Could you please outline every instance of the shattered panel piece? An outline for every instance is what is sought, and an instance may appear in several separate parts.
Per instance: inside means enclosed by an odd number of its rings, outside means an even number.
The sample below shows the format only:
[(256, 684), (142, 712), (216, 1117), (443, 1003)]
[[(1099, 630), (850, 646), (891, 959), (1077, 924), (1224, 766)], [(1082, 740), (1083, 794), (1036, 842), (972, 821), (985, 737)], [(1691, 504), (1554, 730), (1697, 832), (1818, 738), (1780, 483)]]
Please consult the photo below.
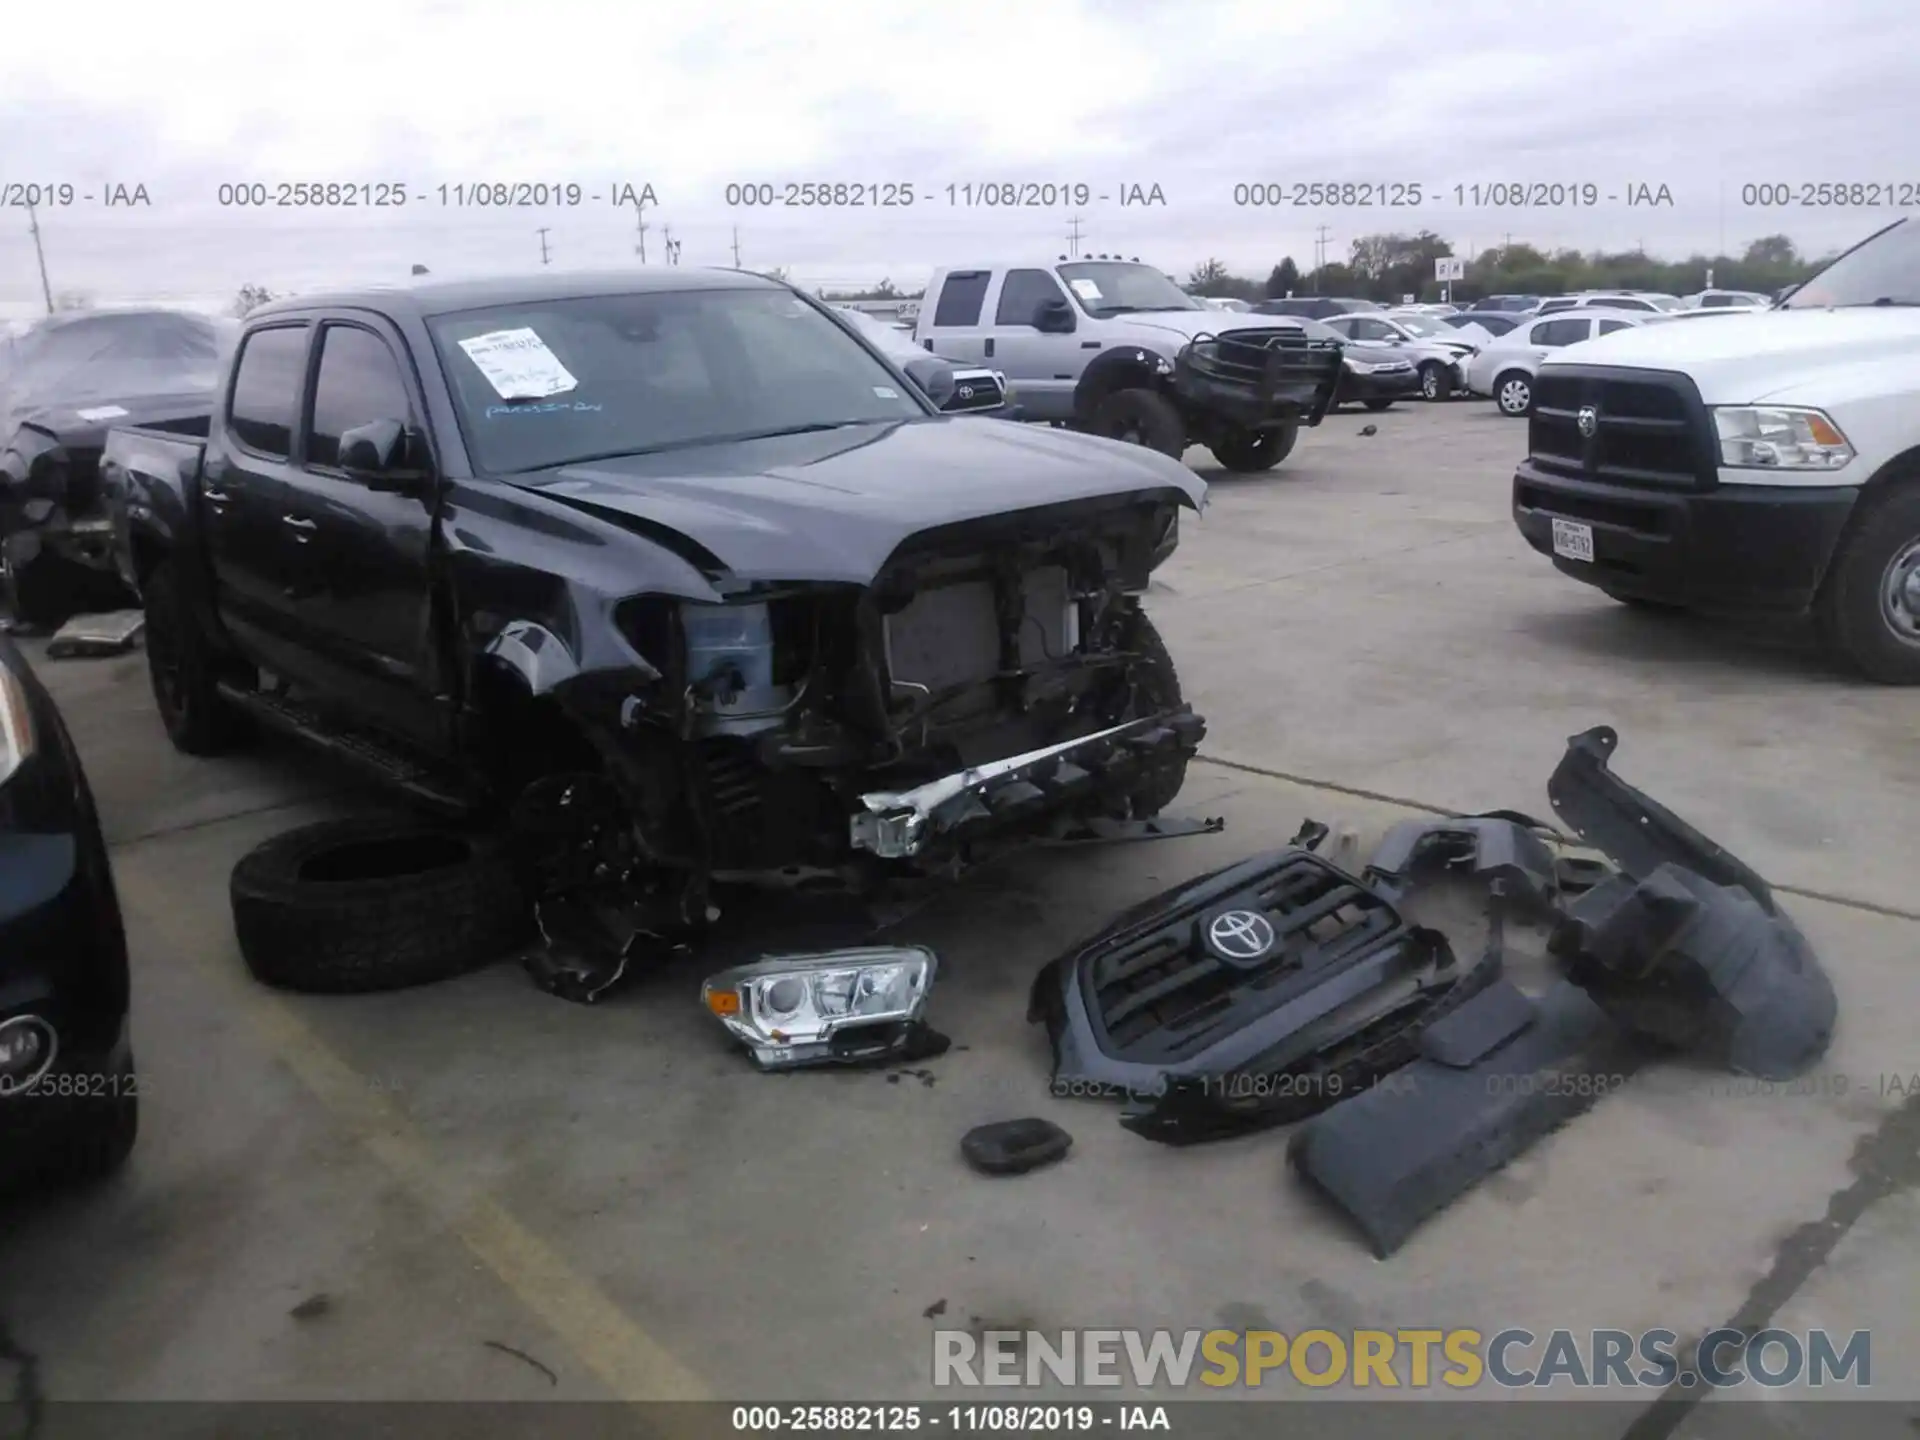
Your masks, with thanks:
[(1456, 874), (1487, 883), (1504, 897), (1544, 912), (1551, 904), (1557, 889), (1555, 855), (1538, 833), (1538, 824), (1522, 824), (1526, 817), (1505, 813), (1428, 821), (1408, 820), (1390, 829), (1366, 865), (1365, 875), (1372, 885), (1402, 899), (1420, 883), (1438, 874)]
[(1827, 1052), (1837, 1021), (1837, 996), (1801, 930), (1782, 912), (1769, 913), (1747, 890), (1716, 884), (1679, 865), (1664, 864), (1643, 880), (1617, 876), (1575, 900), (1552, 945), (1567, 962), (1569, 977), (1587, 989), (1616, 1019), (1647, 1039), (1688, 1050), (1739, 1074), (1780, 1081), (1801, 1074)]
[(1289, 1160), (1297, 1171), (1355, 1221), (1379, 1259), (1393, 1254), (1420, 1224), (1566, 1121), (1625, 1083), (1645, 1059), (1628, 1035), (1580, 987), (1563, 981), (1533, 1001), (1502, 980), (1430, 1027), (1423, 1045), (1426, 1054), (1389, 1079), (1308, 1122), (1290, 1139)]
[(972, 1167), (983, 1173), (994, 1175), (1022, 1174), (1064, 1158), (1072, 1146), (1071, 1136), (1062, 1128), (1045, 1119), (1028, 1118), (978, 1126), (967, 1132), (961, 1142), (962, 1153)]
[(144, 631), (145, 617), (143, 610), (133, 609), (108, 613), (79, 616), (68, 621), (49, 640), (46, 651), (49, 658), (72, 658), (116, 655), (130, 650)]
[(1569, 904), (1551, 947), (1568, 963), (1569, 973), (1618, 1019), (1646, 1038), (1695, 1051), (1739, 1073), (1780, 1080), (1800, 1074), (1826, 1052), (1837, 1021), (1837, 999), (1830, 980), (1800, 929), (1777, 905), (1768, 884), (1742, 861), (1610, 771), (1608, 763), (1619, 741), (1615, 731), (1600, 726), (1573, 738), (1548, 787), (1553, 806), (1580, 836), (1618, 862), (1622, 875), (1600, 881)]

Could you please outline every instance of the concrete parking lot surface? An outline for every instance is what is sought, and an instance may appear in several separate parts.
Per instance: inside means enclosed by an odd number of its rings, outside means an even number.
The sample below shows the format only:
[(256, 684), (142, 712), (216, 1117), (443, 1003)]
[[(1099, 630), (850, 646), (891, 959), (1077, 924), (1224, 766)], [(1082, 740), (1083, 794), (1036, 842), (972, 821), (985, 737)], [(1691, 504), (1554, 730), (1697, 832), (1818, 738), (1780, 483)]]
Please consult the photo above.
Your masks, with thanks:
[[(1224, 835), (1039, 857), (977, 876), (907, 922), (943, 959), (930, 1017), (956, 1048), (908, 1071), (758, 1075), (697, 1008), (698, 965), (647, 977), (595, 1009), (541, 996), (511, 963), (414, 993), (326, 1000), (271, 994), (247, 979), (233, 942), (225, 888), (233, 861), (267, 834), (364, 800), (286, 749), (208, 763), (174, 755), (152, 714), (140, 657), (41, 665), (80, 743), (105, 815), (133, 943), (145, 1130), (126, 1174), (94, 1193), (0, 1211), (0, 1322), (53, 1399), (929, 1398), (932, 1330), (1065, 1328), (1662, 1327), (1693, 1337), (1724, 1322), (1873, 1329), (1874, 1395), (1920, 1401), (1915, 1295), (1913, 966), (1920, 924), (1907, 837), (1920, 795), (1914, 697), (1838, 675), (1792, 634), (1633, 612), (1561, 576), (1523, 545), (1507, 518), (1507, 482), (1525, 428), (1464, 404), (1332, 417), (1275, 475), (1225, 477), (1197, 450), (1214, 502), (1162, 575), (1152, 606), (1211, 735), (1178, 809), (1227, 818)], [(1128, 902), (1239, 855), (1285, 842), (1309, 815), (1367, 837), (1417, 809), (1545, 808), (1544, 783), (1570, 734), (1602, 722), (1623, 734), (1617, 768), (1779, 884), (1836, 978), (1842, 1029), (1815, 1085), (1768, 1094), (1676, 1063), (1658, 1066), (1480, 1187), (1382, 1263), (1284, 1172), (1281, 1134), (1173, 1151), (1124, 1133), (1103, 1105), (1050, 1098), (1045, 1037), (1023, 1017), (1034, 970)], [(991, 1182), (966, 1170), (956, 1144), (974, 1123), (1031, 1114), (1059, 1120), (1077, 1142), (1064, 1165)], [(1556, 1416), (1555, 1433), (1621, 1434), (1621, 1413), (1595, 1410), (1591, 1424)]]

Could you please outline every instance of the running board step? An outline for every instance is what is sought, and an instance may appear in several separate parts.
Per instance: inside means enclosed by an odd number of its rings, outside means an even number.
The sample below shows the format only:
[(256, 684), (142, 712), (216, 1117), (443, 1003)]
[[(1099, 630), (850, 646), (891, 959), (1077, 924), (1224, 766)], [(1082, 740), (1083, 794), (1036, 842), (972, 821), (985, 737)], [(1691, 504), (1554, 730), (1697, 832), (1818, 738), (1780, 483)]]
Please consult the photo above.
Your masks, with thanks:
[(264, 727), (296, 739), (330, 755), (380, 783), (398, 789), (421, 806), (449, 817), (468, 817), (482, 805), (484, 796), (439, 772), (429, 769), (378, 739), (361, 732), (341, 729), (325, 722), (317, 712), (282, 695), (265, 692), (222, 681), (216, 687), (222, 698), (260, 723)]

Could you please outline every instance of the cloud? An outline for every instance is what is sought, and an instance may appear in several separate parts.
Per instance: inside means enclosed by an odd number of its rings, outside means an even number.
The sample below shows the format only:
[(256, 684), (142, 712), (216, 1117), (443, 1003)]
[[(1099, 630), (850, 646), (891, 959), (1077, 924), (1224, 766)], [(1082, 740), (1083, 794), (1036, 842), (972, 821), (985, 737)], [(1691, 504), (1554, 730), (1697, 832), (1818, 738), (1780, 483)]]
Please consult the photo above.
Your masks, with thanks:
[[(541, 235), (557, 264), (607, 266), (635, 259), (636, 215), (610, 202), (501, 211), (441, 202), (439, 189), (485, 181), (573, 182), (606, 198), (622, 183), (654, 185), (650, 258), (670, 226), (688, 263), (731, 263), (736, 229), (747, 264), (783, 264), (814, 281), (916, 280), (937, 263), (1061, 251), (1074, 216), (1091, 242), (1182, 270), (1211, 255), (1258, 274), (1287, 253), (1309, 262), (1322, 229), (1333, 254), (1369, 230), (1430, 228), (1476, 249), (1510, 234), (1542, 244), (1705, 252), (1783, 231), (1814, 251), (1851, 242), (1891, 214), (1743, 203), (1748, 184), (1836, 179), (1920, 185), (1920, 135), (1909, 70), (1920, 45), (1920, 13), (1903, 0), (1836, 0), (1813, 13), (1781, 0), (1616, 4), (1357, 1), (1337, 6), (1143, 0), (977, 0), (938, 9), (854, 0), (809, 9), (722, 1), (685, 7), (338, 0), (316, 12), (186, 1), (167, 7), (119, 7), (95, 46), (77, 54), (60, 7), (22, 8), (0, 50), (0, 133), (8, 136), (5, 182), (146, 183), (153, 205), (137, 212), (82, 204), (39, 211), (56, 284), (135, 293), (232, 289), (245, 279), (291, 288), (402, 275), (417, 260), (443, 271), (512, 269), (539, 262)], [(402, 181), (408, 205), (352, 212), (222, 207), (222, 184)], [(1670, 207), (1474, 205), (1472, 186), (1511, 181), (1667, 186)], [(1260, 181), (1420, 185), (1420, 207), (1238, 206), (1234, 187)], [(903, 207), (728, 206), (729, 183), (913, 185), (916, 204)], [(1093, 189), (1160, 185), (1166, 206), (978, 204), (1005, 181)], [(21, 211), (0, 211), (0, 298), (32, 296), (39, 284)]]

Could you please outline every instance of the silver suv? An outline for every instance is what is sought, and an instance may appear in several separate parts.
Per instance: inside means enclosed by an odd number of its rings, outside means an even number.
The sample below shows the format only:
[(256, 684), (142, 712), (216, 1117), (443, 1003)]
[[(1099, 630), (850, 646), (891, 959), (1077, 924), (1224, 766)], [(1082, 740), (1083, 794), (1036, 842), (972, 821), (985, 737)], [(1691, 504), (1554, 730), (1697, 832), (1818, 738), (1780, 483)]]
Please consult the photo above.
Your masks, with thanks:
[(913, 337), (921, 347), (964, 364), (992, 366), (1020, 396), (1024, 416), (1148, 446), (1178, 458), (1194, 442), (1207, 446), (1225, 468), (1246, 473), (1271, 469), (1291, 451), (1301, 426), (1317, 425), (1331, 403), (1342, 373), (1342, 346), (1335, 340), (1310, 337), (1297, 325), (1258, 315), (1216, 311), (1202, 306), (1157, 268), (1134, 261), (1103, 259), (943, 268), (935, 273), (922, 302)]

